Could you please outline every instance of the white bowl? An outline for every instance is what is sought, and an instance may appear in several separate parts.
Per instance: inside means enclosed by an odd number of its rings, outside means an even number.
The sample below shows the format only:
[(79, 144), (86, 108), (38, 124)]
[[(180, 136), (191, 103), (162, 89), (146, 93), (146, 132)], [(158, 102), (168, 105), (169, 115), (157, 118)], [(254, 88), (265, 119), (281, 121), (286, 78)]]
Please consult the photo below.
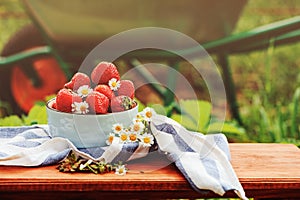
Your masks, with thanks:
[(112, 132), (112, 128), (113, 124), (118, 123), (122, 123), (125, 127), (129, 126), (132, 122), (133, 118), (137, 116), (138, 110), (138, 105), (131, 109), (123, 112), (118, 112), (98, 115), (94, 114), (78, 114), (66, 113), (58, 111), (52, 108), (55, 98), (47, 102), (47, 108), (48, 122), (50, 133), (52, 137), (61, 137), (69, 139), (77, 148), (82, 148), (99, 147), (106, 146), (106, 142), (108, 135)]

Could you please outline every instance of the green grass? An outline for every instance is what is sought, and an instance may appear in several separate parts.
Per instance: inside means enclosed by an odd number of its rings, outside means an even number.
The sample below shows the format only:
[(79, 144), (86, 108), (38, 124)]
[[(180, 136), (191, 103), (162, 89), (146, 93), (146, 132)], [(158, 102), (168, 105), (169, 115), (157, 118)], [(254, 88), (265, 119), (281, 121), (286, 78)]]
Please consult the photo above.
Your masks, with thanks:
[[(249, 136), (252, 140), (259, 142), (292, 142), (299, 145), (299, 139), (300, 129), (298, 124), (300, 115), (298, 107), (299, 101), (295, 100), (300, 82), (300, 58), (297, 52), (300, 52), (300, 43), (295, 43), (287, 45), (273, 48), (272, 46), (264, 50), (253, 52), (247, 54), (230, 56), (230, 60), (236, 86), (241, 113)], [(295, 16), (299, 13), (300, 1), (294, 0), (282, 1), (284, 0), (264, 1), (253, 0), (249, 2), (239, 22), (235, 31), (240, 32), (265, 24)]]

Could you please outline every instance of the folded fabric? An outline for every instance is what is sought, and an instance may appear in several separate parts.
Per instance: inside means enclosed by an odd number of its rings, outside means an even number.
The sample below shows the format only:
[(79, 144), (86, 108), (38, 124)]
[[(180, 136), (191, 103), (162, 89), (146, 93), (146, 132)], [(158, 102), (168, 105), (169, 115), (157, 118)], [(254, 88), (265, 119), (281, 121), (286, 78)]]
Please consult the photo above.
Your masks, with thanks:
[[(196, 191), (203, 192), (203, 190), (210, 190), (220, 195), (224, 195), (227, 190), (234, 190), (241, 199), (247, 199), (243, 189), (230, 163), (230, 154), (227, 139), (223, 134), (213, 134), (205, 135), (189, 131), (173, 120), (164, 116), (157, 114), (153, 116), (150, 129), (156, 140), (158, 151), (165, 154), (177, 167)], [(58, 137), (52, 138), (47, 125), (42, 125), (38, 126), (10, 127), (4, 127), (0, 128), (0, 165), (29, 166), (39, 166), (55, 164), (62, 160), (72, 151), (83, 158), (95, 160), (96, 161), (102, 159), (109, 163), (116, 163), (120, 161), (124, 162), (147, 156), (150, 152), (156, 150), (155, 146), (149, 147), (145, 147), (138, 143), (127, 143), (121, 144), (117, 142), (113, 142), (110, 146), (84, 149), (78, 149), (67, 139)]]

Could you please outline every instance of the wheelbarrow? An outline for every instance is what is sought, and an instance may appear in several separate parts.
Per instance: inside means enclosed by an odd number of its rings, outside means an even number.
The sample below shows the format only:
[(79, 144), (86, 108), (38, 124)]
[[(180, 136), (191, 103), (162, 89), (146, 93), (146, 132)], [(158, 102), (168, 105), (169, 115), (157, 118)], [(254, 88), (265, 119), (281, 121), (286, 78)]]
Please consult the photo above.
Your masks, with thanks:
[[(242, 33), (231, 35), (247, 0), (215, 1), (197, 0), (179, 1), (169, 0), (161, 1), (155, 0), (146, 2), (135, 0), (118, 1), (114, 0), (99, 1), (93, 0), (83, 2), (79, 0), (73, 1), (55, 1), (23, 0), (24, 6), (33, 23), (23, 29), (12, 38), (4, 49), (0, 60), (1, 72), (1, 90), (0, 94), (2, 99), (13, 103), (14, 112), (28, 112), (33, 103), (46, 95), (55, 93), (77, 70), (86, 55), (98, 44), (111, 36), (130, 29), (141, 27), (162, 27), (178, 31), (187, 35), (196, 40), (209, 52), (218, 56), (232, 116), (241, 124), (235, 93), (234, 86), (227, 58), (228, 54), (252, 51), (268, 46), (271, 38), (274, 44), (284, 44), (299, 39), (299, 31), (297, 32), (300, 22), (299, 17), (279, 22)], [(164, 60), (176, 60), (175, 55), (153, 50), (152, 52), (146, 51), (133, 52), (120, 57), (133, 67), (142, 64), (137, 60), (145, 58), (149, 59), (156, 58)], [(174, 100), (174, 95), (165, 87), (153, 85), (154, 90), (160, 94), (166, 105), (170, 105)], [(155, 78), (147, 71), (139, 68), (142, 76), (147, 79)], [(186, 54), (192, 54), (199, 49), (185, 49)]]

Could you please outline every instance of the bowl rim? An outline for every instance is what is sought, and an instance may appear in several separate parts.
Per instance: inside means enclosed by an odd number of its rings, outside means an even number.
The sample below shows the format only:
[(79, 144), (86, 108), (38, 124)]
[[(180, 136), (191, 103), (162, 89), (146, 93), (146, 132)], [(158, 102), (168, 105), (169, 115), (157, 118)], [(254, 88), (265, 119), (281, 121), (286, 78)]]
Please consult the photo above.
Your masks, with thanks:
[(125, 111), (109, 113), (101, 114), (90, 113), (84, 114), (74, 113), (70, 113), (58, 111), (58, 110), (51, 107), (50, 104), (50, 103), (55, 102), (53, 101), (57, 98), (55, 97), (51, 99), (46, 102), (46, 107), (47, 109), (60, 114), (68, 114), (72, 115), (87, 116), (107, 116), (116, 114), (125, 113), (129, 112), (135, 109), (139, 109), (137, 108), (138, 106), (138, 102), (134, 101), (136, 105), (136, 106), (130, 109)]

